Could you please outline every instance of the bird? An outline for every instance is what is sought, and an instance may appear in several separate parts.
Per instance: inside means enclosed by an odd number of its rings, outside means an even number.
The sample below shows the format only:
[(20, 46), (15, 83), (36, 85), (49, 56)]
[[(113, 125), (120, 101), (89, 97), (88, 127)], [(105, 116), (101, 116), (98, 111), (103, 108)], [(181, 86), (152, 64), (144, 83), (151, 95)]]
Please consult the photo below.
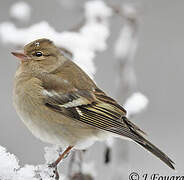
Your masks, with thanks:
[(45, 142), (59, 145), (65, 149), (61, 155), (51, 165), (56, 168), (60, 161), (73, 149), (85, 149), (92, 145), (94, 142), (104, 140), (111, 136), (130, 140), (143, 147), (157, 157), (172, 169), (175, 169), (173, 161), (164, 153), (158, 148), (146, 139), (144, 131), (142, 130), (128, 119), (126, 110), (115, 100), (107, 95), (104, 91), (100, 89), (94, 81), (77, 65), (70, 59), (63, 54), (53, 41), (44, 38), (33, 41), (24, 46), (23, 52), (10, 52), (20, 60), (20, 62), (15, 74), (13, 92), (13, 103), (16, 110), (17, 114), (34, 136)]

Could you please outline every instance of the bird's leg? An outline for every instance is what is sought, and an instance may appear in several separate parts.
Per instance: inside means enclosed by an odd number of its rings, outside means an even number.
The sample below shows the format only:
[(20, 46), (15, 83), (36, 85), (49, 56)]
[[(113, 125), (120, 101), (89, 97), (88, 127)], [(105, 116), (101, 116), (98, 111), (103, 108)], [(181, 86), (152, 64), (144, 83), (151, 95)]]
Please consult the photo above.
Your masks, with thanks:
[(62, 159), (68, 154), (73, 147), (74, 146), (68, 146), (65, 150), (58, 158), (56, 161), (49, 165), (49, 167), (57, 167), (57, 166)]
[(73, 147), (74, 146), (68, 146), (66, 150), (60, 155), (56, 161), (49, 165), (50, 168), (55, 168), (54, 173), (56, 175), (55, 179), (58, 180), (59, 180), (59, 174), (57, 168), (57, 166), (62, 159), (68, 154)]

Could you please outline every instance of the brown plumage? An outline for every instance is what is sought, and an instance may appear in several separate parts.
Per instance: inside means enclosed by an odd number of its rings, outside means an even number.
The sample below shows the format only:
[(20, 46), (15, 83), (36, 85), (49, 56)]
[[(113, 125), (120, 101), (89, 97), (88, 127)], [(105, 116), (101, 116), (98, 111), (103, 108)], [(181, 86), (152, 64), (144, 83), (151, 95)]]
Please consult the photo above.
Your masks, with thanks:
[(138, 127), (131, 122), (126, 117), (126, 110), (113, 99), (108, 96), (101, 90), (97, 86), (88, 76), (85, 72), (74, 63), (65, 57), (51, 41), (47, 39), (39, 39), (25, 46), (24, 50), (24, 54), (16, 53), (12, 53), (16, 56), (21, 59), (21, 63), (16, 73), (14, 89), (14, 102), (16, 110), (23, 121), (33, 134), (42, 140), (50, 143), (77, 148), (85, 148), (90, 145), (92, 140), (99, 140), (109, 135), (114, 135), (120, 137), (124, 137), (134, 141), (158, 157), (170, 167), (174, 170), (173, 162), (170, 158), (147, 140), (143, 136), (145, 133)]

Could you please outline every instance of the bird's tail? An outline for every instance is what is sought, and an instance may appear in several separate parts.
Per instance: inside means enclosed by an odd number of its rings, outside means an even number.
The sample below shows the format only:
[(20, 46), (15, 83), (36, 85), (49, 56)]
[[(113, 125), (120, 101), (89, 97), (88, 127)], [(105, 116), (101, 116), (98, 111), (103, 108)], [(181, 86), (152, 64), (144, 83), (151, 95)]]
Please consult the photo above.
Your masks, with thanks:
[(160, 150), (154, 145), (147, 140), (143, 137), (142, 136), (140, 137), (141, 141), (135, 141), (135, 142), (143, 147), (153, 154), (161, 160), (170, 167), (170, 168), (175, 169), (173, 165), (174, 164), (175, 164), (167, 155)]

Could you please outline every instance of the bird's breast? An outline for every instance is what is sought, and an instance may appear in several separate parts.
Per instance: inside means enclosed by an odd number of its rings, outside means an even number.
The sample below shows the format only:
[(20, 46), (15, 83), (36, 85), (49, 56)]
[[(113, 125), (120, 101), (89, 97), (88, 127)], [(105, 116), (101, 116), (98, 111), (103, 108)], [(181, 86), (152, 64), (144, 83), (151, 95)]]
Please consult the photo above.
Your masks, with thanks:
[(83, 149), (91, 145), (96, 141), (100, 139), (105, 134), (99, 130), (84, 124), (72, 119), (65, 116), (60, 113), (55, 112), (45, 106), (43, 100), (39, 94), (40, 88), (35, 84), (31, 86), (27, 87), (31, 82), (27, 81), (23, 86), (19, 84), (15, 84), (14, 89), (13, 99), (15, 108), (20, 118), (24, 123), (28, 129), (32, 132), (33, 135), (45, 142), (53, 144), (58, 144), (64, 147), (71, 145), (76, 146), (77, 149)]

